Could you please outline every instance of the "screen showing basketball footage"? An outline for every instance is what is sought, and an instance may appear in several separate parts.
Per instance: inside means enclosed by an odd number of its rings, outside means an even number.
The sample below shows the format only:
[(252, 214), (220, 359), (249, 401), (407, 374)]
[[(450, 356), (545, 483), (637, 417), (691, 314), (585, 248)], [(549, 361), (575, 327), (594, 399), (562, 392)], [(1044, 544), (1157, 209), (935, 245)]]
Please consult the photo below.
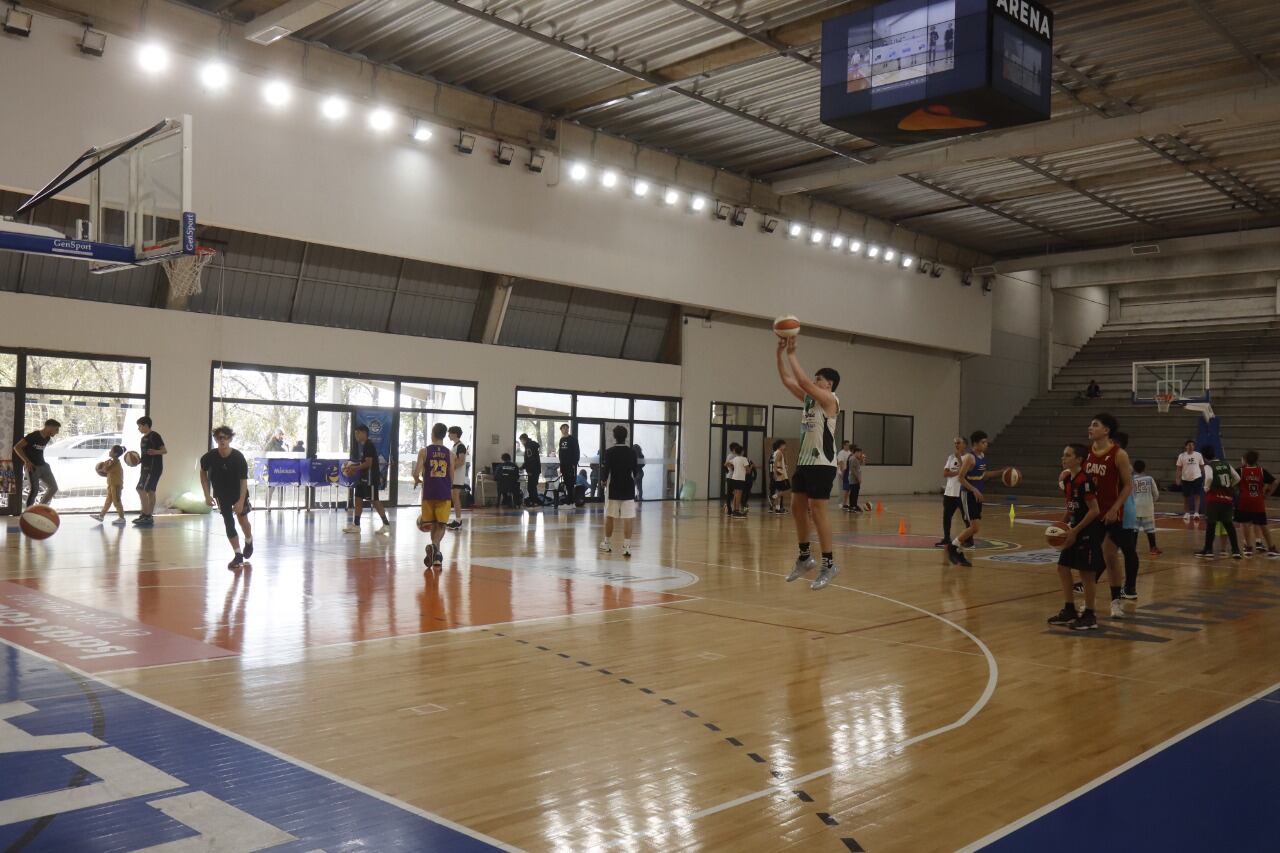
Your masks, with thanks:
[(821, 114), (823, 122), (882, 145), (901, 145), (932, 141), (1049, 118), (1052, 12), (1033, 0), (891, 0), (823, 23)]
[(903, 83), (942, 71), (953, 70), (955, 63), (955, 0), (942, 0), (901, 12), (891, 12), (849, 29), (846, 91), (851, 93)]

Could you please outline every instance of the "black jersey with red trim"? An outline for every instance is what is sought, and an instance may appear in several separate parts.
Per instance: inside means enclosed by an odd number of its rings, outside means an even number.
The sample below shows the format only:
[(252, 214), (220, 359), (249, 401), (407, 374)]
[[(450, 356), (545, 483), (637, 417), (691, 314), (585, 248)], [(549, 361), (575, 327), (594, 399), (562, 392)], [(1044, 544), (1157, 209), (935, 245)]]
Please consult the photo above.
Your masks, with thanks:
[[(1088, 501), (1097, 499), (1097, 487), (1093, 478), (1082, 469), (1072, 477), (1063, 481), (1063, 487), (1070, 524), (1074, 528), (1082, 522), (1089, 511)], [(1100, 520), (1096, 518), (1087, 530), (1091, 531), (1096, 526), (1101, 526)]]

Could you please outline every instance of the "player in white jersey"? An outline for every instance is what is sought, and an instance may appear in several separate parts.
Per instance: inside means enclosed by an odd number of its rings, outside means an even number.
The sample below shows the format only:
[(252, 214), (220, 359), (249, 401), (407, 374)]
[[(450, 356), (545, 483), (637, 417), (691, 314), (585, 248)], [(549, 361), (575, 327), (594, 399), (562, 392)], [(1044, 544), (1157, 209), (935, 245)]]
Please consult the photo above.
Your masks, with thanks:
[(777, 350), (777, 367), (782, 383), (795, 397), (803, 402), (802, 435), (795, 471), (792, 477), (792, 513), (796, 527), (799, 555), (786, 581), (797, 580), (815, 567), (816, 563), (810, 552), (809, 531), (811, 518), (818, 535), (822, 559), (822, 565), (817, 579), (812, 582), (811, 589), (820, 590), (826, 587), (839, 572), (833, 561), (831, 529), (826, 507), (836, 475), (837, 438), (836, 429), (839, 401), (834, 392), (840, 381), (839, 373), (830, 367), (821, 368), (810, 378), (799, 363), (796, 353), (796, 337), (779, 339)]

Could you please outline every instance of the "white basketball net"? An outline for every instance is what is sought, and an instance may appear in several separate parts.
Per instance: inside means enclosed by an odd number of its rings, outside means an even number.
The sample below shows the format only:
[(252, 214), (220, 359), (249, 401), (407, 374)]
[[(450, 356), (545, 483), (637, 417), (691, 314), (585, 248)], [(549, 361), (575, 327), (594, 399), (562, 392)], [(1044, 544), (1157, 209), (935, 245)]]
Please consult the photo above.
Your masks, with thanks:
[(1169, 393), (1159, 393), (1154, 396), (1159, 413), (1168, 413), (1176, 395)]
[(193, 254), (180, 256), (162, 261), (162, 265), (169, 281), (171, 295), (179, 297), (187, 297), (200, 292), (201, 286), (201, 271), (217, 256), (214, 250), (201, 247)]

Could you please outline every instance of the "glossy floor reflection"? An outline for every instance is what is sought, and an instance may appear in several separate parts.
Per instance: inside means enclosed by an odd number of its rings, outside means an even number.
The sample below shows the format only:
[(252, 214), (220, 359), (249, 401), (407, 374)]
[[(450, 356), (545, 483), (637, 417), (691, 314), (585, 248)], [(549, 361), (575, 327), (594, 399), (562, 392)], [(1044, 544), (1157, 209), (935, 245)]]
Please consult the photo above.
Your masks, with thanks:
[[(633, 558), (598, 553), (599, 512), (476, 513), (447, 542), (444, 574), (425, 576), (412, 511), (400, 512), (391, 535), (344, 536), (335, 513), (257, 512), (253, 568), (232, 574), (220, 526), (205, 518), (162, 517), (151, 531), (101, 527), (69, 515), (53, 540), (34, 544), (11, 529), (0, 538), (0, 640), (90, 673), (212, 726), (426, 812), (443, 824), (528, 850), (948, 850), (963, 847), (1280, 679), (1274, 648), (1280, 637), (1280, 561), (1192, 563), (1202, 531), (1162, 523), (1163, 558), (1144, 558), (1138, 600), (1096, 634), (1076, 635), (1043, 624), (1061, 602), (1041, 533), (1053, 510), (1029, 506), (989, 520), (969, 570), (951, 568), (934, 548), (937, 500), (890, 498), (885, 514), (834, 516), (841, 577), (823, 593), (782, 581), (795, 547), (790, 519), (753, 513), (746, 521), (725, 521), (711, 505), (648, 504), (642, 510)], [(1074, 726), (1080, 704), (1108, 710), (1093, 743), (1081, 745)]]

